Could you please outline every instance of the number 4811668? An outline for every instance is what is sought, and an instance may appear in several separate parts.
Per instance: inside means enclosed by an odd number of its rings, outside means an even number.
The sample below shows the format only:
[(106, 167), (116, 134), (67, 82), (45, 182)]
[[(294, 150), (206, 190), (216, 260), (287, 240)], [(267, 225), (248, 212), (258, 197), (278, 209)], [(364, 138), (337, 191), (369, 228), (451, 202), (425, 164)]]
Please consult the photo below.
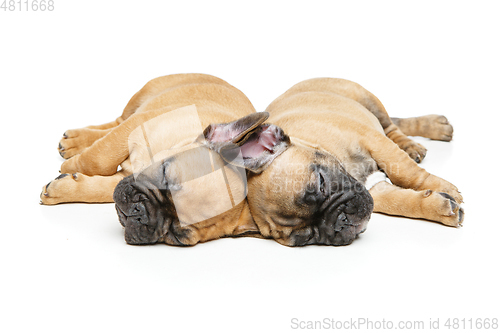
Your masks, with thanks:
[(5, 11), (54, 11), (54, 1), (52, 0), (4, 0), (0, 6), (0, 9), (3, 9)]

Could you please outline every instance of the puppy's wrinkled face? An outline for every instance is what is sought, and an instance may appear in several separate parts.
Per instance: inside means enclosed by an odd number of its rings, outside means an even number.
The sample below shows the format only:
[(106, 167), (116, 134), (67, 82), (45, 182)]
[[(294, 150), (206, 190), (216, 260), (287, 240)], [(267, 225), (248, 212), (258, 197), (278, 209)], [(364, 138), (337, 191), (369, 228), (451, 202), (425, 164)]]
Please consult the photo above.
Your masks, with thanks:
[(115, 189), (113, 197), (120, 223), (125, 229), (125, 239), (128, 244), (152, 244), (161, 241), (166, 234), (176, 216), (174, 207), (169, 199), (170, 196), (164, 182), (160, 176), (162, 172), (162, 165), (159, 165), (156, 169), (148, 168), (145, 173), (137, 177), (131, 176), (125, 178), (119, 183)]
[(303, 147), (292, 146), (271, 164), (264, 172), (249, 179), (249, 194), (248, 199), (252, 215), (259, 228), (264, 235), (273, 237), (280, 243), (290, 246), (299, 246), (311, 244), (338, 245), (348, 245), (361, 233), (365, 231), (368, 221), (373, 210), (373, 200), (364, 186), (347, 173), (341, 165), (332, 155)]
[(139, 174), (130, 176), (122, 180), (115, 189), (114, 198), (120, 222), (125, 228), (125, 237), (128, 244), (151, 244), (159, 242), (188, 245), (192, 242), (189, 238), (189, 229), (184, 228), (207, 220), (213, 217), (230, 212), (246, 198), (247, 188), (245, 170), (228, 164), (216, 153), (204, 146), (194, 145), (191, 148), (150, 166)]

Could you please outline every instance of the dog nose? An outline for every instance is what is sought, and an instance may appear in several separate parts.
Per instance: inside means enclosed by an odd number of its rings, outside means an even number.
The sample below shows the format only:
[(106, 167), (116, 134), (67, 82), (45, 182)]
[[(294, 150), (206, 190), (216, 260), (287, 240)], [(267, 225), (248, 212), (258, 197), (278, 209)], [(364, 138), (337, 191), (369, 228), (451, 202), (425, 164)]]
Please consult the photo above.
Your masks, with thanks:
[(116, 204), (125, 203), (128, 201), (128, 196), (132, 191), (133, 189), (131, 185), (131, 184), (133, 180), (134, 179), (129, 176), (121, 180), (117, 185), (114, 190), (113, 197), (113, 199)]
[(141, 224), (145, 224), (147, 225), (149, 221), (146, 213), (146, 209), (143, 203), (139, 202), (140, 203), (136, 203), (132, 204), (128, 210), (127, 219), (127, 221), (134, 223)]
[(149, 221), (147, 211), (145, 206), (143, 202), (132, 203), (128, 201), (115, 200), (115, 205), (119, 218), (120, 223), (124, 226), (131, 223), (134, 224), (138, 224), (147, 225)]

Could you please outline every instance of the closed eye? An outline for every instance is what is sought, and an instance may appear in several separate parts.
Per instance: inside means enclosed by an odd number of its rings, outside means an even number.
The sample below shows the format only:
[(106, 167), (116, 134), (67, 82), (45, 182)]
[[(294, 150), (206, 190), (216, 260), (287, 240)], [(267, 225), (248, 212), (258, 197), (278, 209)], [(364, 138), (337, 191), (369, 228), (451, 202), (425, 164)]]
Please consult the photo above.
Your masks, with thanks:
[(327, 190), (326, 187), (326, 182), (322, 172), (320, 170), (319, 175), (319, 192), (325, 195), (326, 195)]

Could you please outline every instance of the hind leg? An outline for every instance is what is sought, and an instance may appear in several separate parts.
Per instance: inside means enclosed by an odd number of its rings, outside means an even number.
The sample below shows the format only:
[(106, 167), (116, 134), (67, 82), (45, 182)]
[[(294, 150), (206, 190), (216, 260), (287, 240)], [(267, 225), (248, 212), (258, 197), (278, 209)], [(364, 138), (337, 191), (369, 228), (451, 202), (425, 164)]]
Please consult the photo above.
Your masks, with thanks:
[(91, 146), (94, 142), (103, 137), (116, 127), (123, 122), (123, 115), (114, 121), (101, 125), (83, 127), (85, 128), (67, 130), (64, 134), (58, 145), (58, 151), (62, 158), (68, 159), (83, 152), (87, 148)]
[(411, 157), (415, 162), (419, 163), (426, 157), (427, 150), (424, 146), (414, 141), (406, 135), (409, 135), (401, 130), (392, 120), (389, 116), (385, 108), (378, 98), (365, 89), (358, 85), (357, 92), (354, 99), (367, 108), (372, 113), (376, 116), (382, 126), (387, 137), (395, 143)]
[(398, 126), (403, 133), (410, 136), (419, 136), (428, 138), (434, 140), (447, 141), (451, 141), (453, 137), (453, 127), (448, 121), (446, 117), (438, 115), (426, 115), (426, 116), (407, 118), (391, 118), (394, 124)]
[(228, 83), (216, 77), (202, 74), (174, 74), (155, 78), (147, 83), (135, 94), (134, 94), (125, 107), (121, 116), (114, 121), (102, 125), (92, 126), (88, 126), (84, 128), (69, 130), (65, 132), (59, 143), (58, 150), (60, 154), (63, 158), (68, 159), (83, 152), (87, 148), (91, 146), (94, 142), (103, 137), (138, 111), (141, 106), (151, 98), (164, 91), (180, 85), (189, 84), (194, 82), (201, 83), (215, 83), (231, 87)]
[(74, 156), (83, 152), (87, 148), (91, 146), (94, 142), (103, 137), (110, 132), (111, 128), (109, 129), (102, 129), (80, 128), (82, 129), (68, 130), (64, 133), (63, 137), (60, 141), (58, 147), (58, 151), (62, 158), (68, 159)]
[(93, 126), (88, 126), (83, 128), (68, 130), (63, 134), (63, 138), (59, 141), (58, 150), (62, 158), (68, 159), (83, 152), (86, 148), (90, 147), (93, 143), (106, 135), (111, 131), (136, 112), (143, 102), (158, 92), (159, 88), (153, 89), (147, 84), (130, 99), (121, 116), (114, 121), (105, 124)]
[(115, 174), (119, 165), (120, 165), (128, 158), (130, 153), (129, 140), (132, 132), (146, 122), (170, 111), (167, 107), (162, 109), (139, 113), (136, 113), (118, 126), (112, 129), (103, 137), (95, 142), (80, 154), (78, 154), (67, 160), (61, 166), (61, 172), (70, 174), (78, 172), (90, 176), (98, 175), (103, 176), (110, 176)]
[(320, 91), (331, 92), (354, 100), (362, 105), (373, 114), (375, 115), (383, 128), (386, 135), (403, 150), (415, 161), (420, 164), (427, 152), (426, 148), (406, 136), (390, 118), (385, 108), (378, 98), (360, 85), (348, 80), (332, 78), (320, 78), (304, 81), (294, 86), (289, 90), (302, 91)]
[(405, 151), (415, 162), (419, 163), (426, 157), (427, 150), (424, 146), (416, 142), (411, 139), (401, 130), (394, 124), (391, 124), (390, 126), (384, 129), (386, 136), (399, 146), (399, 148)]
[(81, 154), (84, 150), (92, 145), (96, 141), (107, 135), (111, 131), (136, 112), (139, 107), (149, 98), (161, 91), (162, 86), (157, 84), (153, 84), (156, 80), (152, 80), (133, 96), (125, 107), (121, 116), (114, 121), (105, 124), (93, 126), (88, 126), (83, 128), (68, 130), (63, 134), (63, 138), (59, 141), (58, 150), (62, 158), (68, 159), (76, 155)]

